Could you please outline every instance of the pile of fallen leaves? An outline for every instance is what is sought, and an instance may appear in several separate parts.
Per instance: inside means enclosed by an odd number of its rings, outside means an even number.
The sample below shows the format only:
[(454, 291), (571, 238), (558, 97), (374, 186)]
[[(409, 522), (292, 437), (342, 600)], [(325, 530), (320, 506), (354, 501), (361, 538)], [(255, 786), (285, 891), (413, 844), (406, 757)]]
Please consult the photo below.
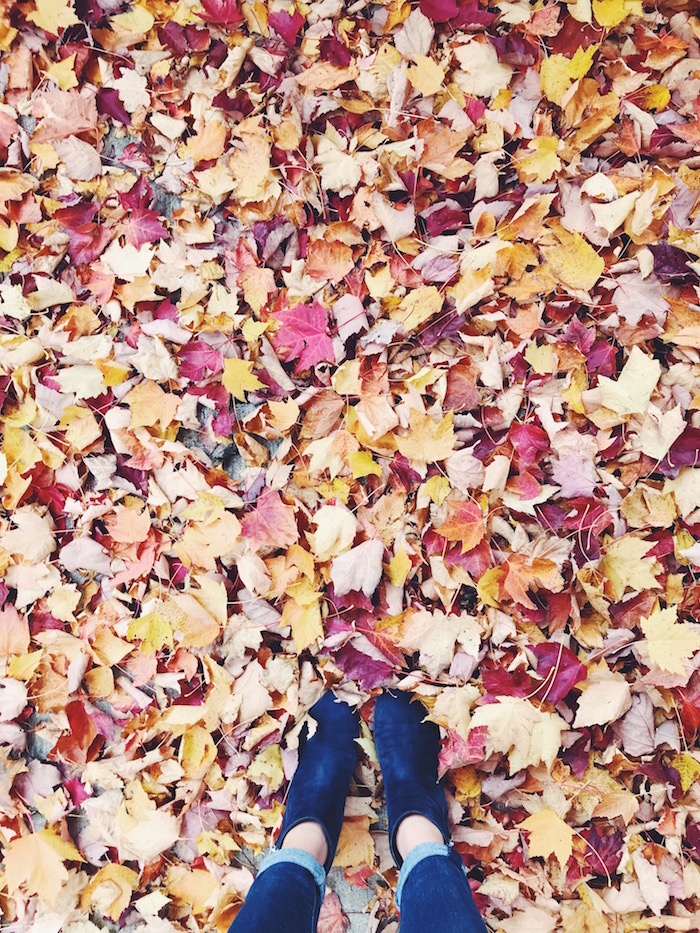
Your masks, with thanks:
[[(444, 733), (441, 761), (457, 846), (488, 925), (506, 933), (697, 929), (700, 922), (700, 582), (700, 40), (693, 0), (419, 0), (295, 0), (4, 0), (0, 22), (0, 496), (0, 906), (7, 931), (93, 933), (112, 922), (139, 933), (227, 929), (253, 879), (246, 852), (265, 848), (278, 828), (305, 711), (324, 687), (362, 705), (362, 751), (337, 861), (353, 884), (373, 887), (370, 930), (387, 925), (396, 875), (377, 816), (383, 790), (371, 738), (371, 695), (390, 683), (417, 694)], [(346, 928), (333, 894), (324, 913), (326, 929)]]

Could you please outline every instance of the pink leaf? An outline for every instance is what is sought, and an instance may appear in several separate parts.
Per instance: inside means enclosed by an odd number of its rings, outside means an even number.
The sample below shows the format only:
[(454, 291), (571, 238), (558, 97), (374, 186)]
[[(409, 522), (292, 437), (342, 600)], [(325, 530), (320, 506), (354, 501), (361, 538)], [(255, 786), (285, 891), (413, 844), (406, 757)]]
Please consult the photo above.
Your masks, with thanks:
[(341, 903), (337, 894), (330, 889), (326, 891), (324, 900), (321, 906), (317, 924), (317, 933), (346, 933), (350, 925), (348, 917), (343, 913)]
[(126, 232), (126, 240), (138, 250), (144, 243), (153, 243), (160, 239), (169, 237), (169, 233), (160, 220), (156, 211), (143, 208), (136, 208), (131, 214)]
[(579, 661), (574, 653), (562, 645), (550, 642), (536, 645), (531, 648), (537, 659), (537, 673), (545, 679), (538, 692), (538, 697), (546, 696), (549, 701), (555, 704), (563, 700), (575, 684), (582, 682), (587, 676), (587, 667)]
[(328, 323), (328, 311), (314, 300), (311, 306), (299, 304), (287, 311), (276, 312), (273, 316), (282, 324), (273, 341), (275, 350), (282, 349), (285, 353), (284, 358), (289, 360), (298, 359), (295, 374), (311, 368), (321, 361), (336, 362), (332, 342), (326, 331)]
[(284, 504), (278, 491), (265, 488), (258, 497), (256, 508), (244, 518), (241, 525), (242, 535), (250, 540), (252, 547), (256, 551), (262, 547), (285, 548), (295, 543), (298, 539), (298, 533), (294, 508)]
[(243, 18), (239, 10), (235, 0), (202, 0), (202, 5), (207, 14), (199, 14), (205, 22), (213, 24), (227, 25), (242, 22)]
[(204, 378), (205, 369), (214, 374), (223, 370), (223, 355), (202, 340), (192, 340), (177, 352), (180, 359), (179, 372), (183, 377), (198, 381)]

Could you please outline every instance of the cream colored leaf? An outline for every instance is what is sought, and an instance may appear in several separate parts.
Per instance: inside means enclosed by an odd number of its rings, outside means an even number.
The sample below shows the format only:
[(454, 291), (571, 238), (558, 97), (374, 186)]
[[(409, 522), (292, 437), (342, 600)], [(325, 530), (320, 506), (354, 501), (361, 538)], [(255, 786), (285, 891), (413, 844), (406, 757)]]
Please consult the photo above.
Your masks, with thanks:
[(664, 609), (654, 608), (650, 616), (641, 618), (640, 624), (651, 660), (664, 671), (681, 675), (686, 673), (685, 662), (689, 660), (696, 651), (700, 650), (700, 633), (688, 623), (678, 623), (677, 618), (678, 611), (677, 606), (670, 606)]
[(578, 701), (577, 713), (573, 724), (574, 728), (595, 725), (603, 725), (617, 720), (631, 707), (632, 701), (630, 687), (623, 675), (609, 670), (604, 663), (601, 667), (589, 672), (588, 676), (584, 684), (584, 690)]
[(635, 344), (619, 376), (616, 381), (604, 376), (599, 377), (598, 384), (601, 391), (604, 406), (621, 415), (646, 412), (652, 394), (661, 375), (661, 366), (659, 362), (645, 353)]

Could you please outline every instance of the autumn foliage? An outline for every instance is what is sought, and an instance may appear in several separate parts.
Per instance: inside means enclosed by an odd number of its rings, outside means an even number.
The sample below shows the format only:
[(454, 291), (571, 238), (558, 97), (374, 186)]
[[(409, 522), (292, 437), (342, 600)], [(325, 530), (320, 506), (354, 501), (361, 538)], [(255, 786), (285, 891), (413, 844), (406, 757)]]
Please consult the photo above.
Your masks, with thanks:
[[(270, 844), (279, 825), (304, 714), (325, 687), (362, 706), (361, 757), (336, 862), (351, 883), (371, 889), (369, 930), (383, 929), (393, 912), (394, 867), (377, 817), (383, 793), (371, 736), (372, 695), (387, 684), (414, 692), (443, 731), (440, 761), (457, 845), (489, 928), (506, 933), (599, 933), (700, 927), (700, 584), (700, 18), (685, 0), (434, 0), (343, 3), (338, 0), (23, 0), (0, 11), (0, 533), (0, 908), (7, 931), (94, 933), (108, 921), (139, 933), (227, 929), (252, 881), (250, 854)], [(320, 929), (346, 929), (339, 899), (329, 891)]]

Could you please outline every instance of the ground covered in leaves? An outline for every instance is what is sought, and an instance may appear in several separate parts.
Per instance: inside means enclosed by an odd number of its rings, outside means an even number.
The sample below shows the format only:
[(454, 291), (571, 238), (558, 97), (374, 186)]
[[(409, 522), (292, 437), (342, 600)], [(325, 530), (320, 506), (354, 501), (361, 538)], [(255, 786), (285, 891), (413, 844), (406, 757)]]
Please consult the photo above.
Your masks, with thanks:
[[(337, 861), (352, 884), (373, 887), (369, 930), (391, 922), (395, 874), (378, 814), (382, 791), (371, 738), (371, 696), (388, 683), (416, 693), (444, 732), (441, 762), (459, 851), (489, 928), (507, 933), (698, 929), (700, 885), (700, 624), (700, 156), (700, 23), (692, 2), (629, 0), (558, 2), (268, 0), (28, 0), (4, 4), (0, 27), (0, 401), (2, 405), (0, 588), (0, 905), (8, 931), (90, 933), (111, 924), (142, 933), (227, 929), (253, 878), (244, 852), (269, 845), (279, 824), (304, 712), (326, 686), (362, 706), (362, 750)], [(328, 896), (321, 930), (346, 929), (337, 899)]]

